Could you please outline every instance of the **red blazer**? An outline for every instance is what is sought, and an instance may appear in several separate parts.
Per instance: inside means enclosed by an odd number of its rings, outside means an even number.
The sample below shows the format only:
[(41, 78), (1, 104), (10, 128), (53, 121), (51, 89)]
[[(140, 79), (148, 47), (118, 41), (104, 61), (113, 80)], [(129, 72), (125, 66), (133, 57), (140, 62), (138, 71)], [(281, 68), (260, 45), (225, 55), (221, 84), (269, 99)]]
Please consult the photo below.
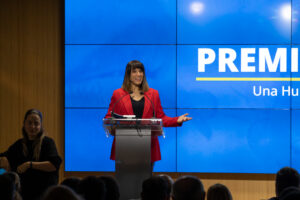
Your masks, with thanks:
[[(131, 101), (129, 93), (121, 88), (114, 91), (109, 107), (108, 111), (105, 118), (111, 117), (111, 112), (114, 105), (115, 105), (114, 112), (118, 114), (125, 115), (134, 115)], [(156, 118), (162, 119), (163, 125), (165, 127), (172, 127), (181, 126), (177, 122), (178, 117), (174, 117), (172, 118), (165, 115), (162, 108), (159, 96), (158, 91), (150, 88), (144, 95), (147, 95), (153, 102), (156, 114)], [(159, 143), (157, 136), (153, 136), (151, 140), (151, 163), (162, 159), (161, 158)], [(145, 99), (144, 109), (142, 118), (153, 118), (153, 108), (152, 104), (146, 96)], [(110, 159), (115, 161), (115, 139), (112, 146)], [(122, 98), (116, 105), (114, 103)]]

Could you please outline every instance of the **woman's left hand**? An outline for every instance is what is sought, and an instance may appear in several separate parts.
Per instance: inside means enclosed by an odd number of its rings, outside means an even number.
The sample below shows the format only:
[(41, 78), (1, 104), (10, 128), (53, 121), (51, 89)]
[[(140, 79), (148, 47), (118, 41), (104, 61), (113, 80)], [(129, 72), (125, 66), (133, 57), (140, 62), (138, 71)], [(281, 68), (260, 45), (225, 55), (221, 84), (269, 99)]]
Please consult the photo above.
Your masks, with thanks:
[(26, 162), (25, 162), (22, 164), (18, 166), (17, 171), (19, 173), (23, 173), (27, 171), (30, 167), (30, 162), (28, 161)]
[(191, 117), (187, 117), (188, 113), (185, 114), (180, 116), (179, 117), (177, 121), (178, 124), (180, 124), (184, 122), (188, 121), (192, 119)]

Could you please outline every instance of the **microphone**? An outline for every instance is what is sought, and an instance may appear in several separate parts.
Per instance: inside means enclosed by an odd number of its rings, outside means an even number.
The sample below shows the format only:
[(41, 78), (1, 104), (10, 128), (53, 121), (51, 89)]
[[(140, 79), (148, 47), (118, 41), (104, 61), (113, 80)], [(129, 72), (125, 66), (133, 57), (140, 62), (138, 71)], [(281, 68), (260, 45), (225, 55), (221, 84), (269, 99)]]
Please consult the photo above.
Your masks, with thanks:
[(156, 118), (156, 116), (154, 104), (152, 100), (143, 92), (139, 93), (142, 94), (145, 96), (146, 96), (147, 99), (151, 102), (153, 110), (153, 118)]
[(115, 106), (126, 96), (131, 94), (133, 92), (129, 92), (129, 93), (122, 96), (114, 103), (113, 108), (111, 112), (112, 117), (115, 118), (135, 118), (135, 115), (122, 115), (115, 113), (114, 112)]

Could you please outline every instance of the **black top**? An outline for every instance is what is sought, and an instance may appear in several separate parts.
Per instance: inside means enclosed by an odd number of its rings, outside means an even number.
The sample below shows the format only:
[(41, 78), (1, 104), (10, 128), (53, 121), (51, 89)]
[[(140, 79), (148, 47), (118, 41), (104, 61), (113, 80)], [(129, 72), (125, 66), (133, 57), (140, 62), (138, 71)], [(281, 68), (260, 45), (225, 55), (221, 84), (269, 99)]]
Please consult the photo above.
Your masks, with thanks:
[(136, 116), (136, 118), (142, 118), (143, 114), (144, 107), (145, 101), (144, 96), (143, 98), (138, 101), (137, 101), (132, 98), (131, 99), (133, 111)]
[(10, 146), (6, 152), (0, 154), (0, 156), (5, 156), (8, 160), (12, 171), (16, 171), (18, 166), (28, 161), (36, 161), (40, 162), (45, 161), (49, 161), (55, 166), (57, 170), (53, 172), (47, 172), (33, 169), (29, 169), (25, 172), (18, 175), (20, 176), (22, 192), (23, 200), (33, 200), (38, 198), (49, 186), (58, 184), (58, 170), (60, 165), (62, 161), (57, 151), (55, 143), (51, 138), (44, 136), (41, 147), (40, 157), (37, 161), (33, 159), (33, 151), (32, 142), (30, 141), (26, 144), (28, 149), (28, 155), (24, 156), (23, 152), (22, 143), (22, 139), (17, 140), (14, 144)]

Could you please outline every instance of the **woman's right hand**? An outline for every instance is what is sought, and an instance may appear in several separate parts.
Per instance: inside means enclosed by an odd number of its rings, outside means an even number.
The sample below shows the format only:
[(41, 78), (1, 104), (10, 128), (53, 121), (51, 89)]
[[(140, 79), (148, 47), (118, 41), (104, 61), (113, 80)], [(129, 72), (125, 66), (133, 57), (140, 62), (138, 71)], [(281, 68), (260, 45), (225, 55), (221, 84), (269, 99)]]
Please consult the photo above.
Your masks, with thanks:
[(4, 156), (5, 157), (0, 157), (0, 168), (4, 168), (6, 171), (10, 171), (10, 165), (8, 159)]
[(28, 162), (25, 162), (17, 167), (17, 172), (21, 174), (25, 172), (30, 168), (31, 162), (27, 161)]
[(188, 117), (188, 113), (185, 114), (180, 116), (179, 115), (177, 122), (178, 124), (182, 124), (184, 122), (188, 121), (192, 119), (192, 117)]

